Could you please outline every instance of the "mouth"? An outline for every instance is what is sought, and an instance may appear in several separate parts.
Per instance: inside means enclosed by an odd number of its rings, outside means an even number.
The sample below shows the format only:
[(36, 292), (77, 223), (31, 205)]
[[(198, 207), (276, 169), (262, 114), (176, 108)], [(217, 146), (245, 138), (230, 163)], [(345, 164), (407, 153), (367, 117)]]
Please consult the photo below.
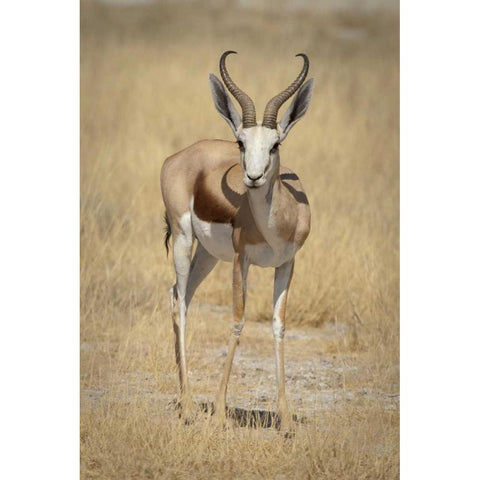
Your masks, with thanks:
[(248, 189), (256, 189), (264, 185), (265, 182), (261, 180), (260, 181), (256, 181), (246, 180), (248, 181), (244, 181), (244, 183)]

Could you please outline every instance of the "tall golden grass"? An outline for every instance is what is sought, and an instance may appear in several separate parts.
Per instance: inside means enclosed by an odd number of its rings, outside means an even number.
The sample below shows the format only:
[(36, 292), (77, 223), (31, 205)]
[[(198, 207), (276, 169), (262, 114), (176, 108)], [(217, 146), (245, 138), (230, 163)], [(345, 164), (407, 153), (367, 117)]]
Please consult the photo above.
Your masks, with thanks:
[[(81, 11), (81, 383), (82, 391), (81, 437), (82, 478), (398, 478), (398, 411), (368, 395), (369, 402), (347, 399), (346, 391), (366, 391), (392, 395), (398, 394), (399, 236), (399, 108), (398, 15), (389, 11), (324, 13), (256, 11), (183, 5), (118, 7), (83, 1)], [(177, 390), (167, 290), (174, 282), (174, 271), (163, 247), (163, 208), (158, 178), (164, 158), (202, 138), (232, 139), (231, 132), (212, 104), (207, 78), (210, 72), (218, 74), (218, 56), (228, 48), (240, 52), (228, 62), (234, 80), (254, 99), (260, 112), (268, 99), (292, 81), (301, 64), (293, 55), (305, 51), (311, 59), (310, 76), (317, 78), (313, 100), (307, 115), (292, 131), (281, 149), (281, 161), (299, 174), (312, 206), (312, 233), (298, 255), (287, 312), (287, 329), (321, 333), (330, 325), (336, 326), (334, 339), (308, 341), (309, 351), (286, 347), (287, 365), (298, 356), (315, 361), (325, 358), (357, 369), (344, 375), (337, 392), (345, 394), (335, 408), (304, 412), (309, 419), (290, 440), (269, 429), (242, 428), (232, 425), (219, 432), (201, 414), (194, 426), (183, 426), (169, 402)], [(230, 264), (220, 263), (198, 290), (190, 313), (188, 337), (189, 370), (203, 374), (193, 386), (195, 394), (211, 395), (217, 386), (221, 365), (207, 353), (226, 346), (231, 298)], [(267, 322), (271, 315), (273, 271), (253, 267), (250, 274), (245, 343), (267, 345), (270, 340), (248, 333), (248, 322)], [(253, 373), (248, 382), (254, 387), (258, 380)]]

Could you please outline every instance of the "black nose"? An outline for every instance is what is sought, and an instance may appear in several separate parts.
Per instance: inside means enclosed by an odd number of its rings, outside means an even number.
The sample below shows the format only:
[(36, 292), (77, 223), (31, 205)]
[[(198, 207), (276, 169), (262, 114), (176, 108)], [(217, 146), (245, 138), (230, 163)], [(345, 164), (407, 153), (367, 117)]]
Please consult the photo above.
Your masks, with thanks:
[(261, 178), (262, 176), (262, 174), (256, 177), (251, 177), (251, 176), (247, 174), (247, 176), (251, 181), (255, 181)]

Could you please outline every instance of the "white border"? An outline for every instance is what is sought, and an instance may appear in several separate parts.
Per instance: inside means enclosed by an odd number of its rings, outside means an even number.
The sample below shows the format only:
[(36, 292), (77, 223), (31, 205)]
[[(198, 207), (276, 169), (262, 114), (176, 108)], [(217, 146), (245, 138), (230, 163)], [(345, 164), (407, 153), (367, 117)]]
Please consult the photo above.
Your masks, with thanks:
[(79, 177), (79, 7), (77, 2), (56, 1), (46, 2), (24, 2), (2, 4), (0, 35), (0, 56), (2, 67), (0, 91), (1, 139), (0, 145), (1, 173), (0, 199), (2, 300), (0, 316), (1, 414), (2, 458), (0, 465), (0, 478), (29, 478), (72, 479), (79, 477)]
[[(480, 163), (478, 28), (479, 8), (476, 2), (401, 1), (401, 422), (401, 476), (405, 479), (446, 478), (476, 478), (479, 420), (478, 397), (476, 392), (479, 340), (479, 247)], [(2, 385), (1, 410), (3, 448), (1, 478), (77, 478), (79, 470), (78, 413), (78, 304), (79, 110), (78, 3), (58, 1), (54, 2), (10, 2), (2, 10), (0, 45), (3, 70), (0, 92), (1, 139), (1, 185), (0, 192), (2, 299), (0, 364)]]
[(416, 2), (403, 0), (401, 4), (401, 478), (406, 479), (459, 479), (478, 478), (479, 470), (477, 461), (479, 417), (477, 387), (480, 314), (477, 298), (480, 292), (479, 272), (480, 140), (479, 123), (480, 101), (478, 2)]

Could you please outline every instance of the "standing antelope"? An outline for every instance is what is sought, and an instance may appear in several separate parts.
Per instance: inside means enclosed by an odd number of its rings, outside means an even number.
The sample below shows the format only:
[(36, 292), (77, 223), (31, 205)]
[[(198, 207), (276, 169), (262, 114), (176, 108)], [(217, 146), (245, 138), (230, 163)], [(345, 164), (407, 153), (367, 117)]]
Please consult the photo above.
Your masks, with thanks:
[[(310, 79), (302, 86), (309, 68), (309, 60), (305, 54), (298, 54), (304, 62), (301, 72), (291, 85), (268, 102), (261, 125), (257, 123), (254, 103), (250, 97), (236, 86), (226, 69), (225, 60), (234, 51), (227, 51), (220, 57), (220, 72), (225, 85), (241, 106), (241, 118), (220, 80), (213, 73), (208, 77), (215, 107), (231, 128), (237, 141), (209, 140), (200, 141), (165, 160), (161, 174), (161, 188), (166, 210), (167, 233), (165, 241), (167, 249), (169, 237), (173, 235), (173, 257), (177, 283), (169, 290), (175, 340), (176, 361), (179, 373), (182, 415), (189, 416), (193, 404), (188, 381), (185, 341), (187, 309), (196, 289), (211, 271), (219, 260), (233, 262), (233, 324), (223, 376), (215, 403), (215, 415), (225, 416), (227, 385), (235, 352), (245, 321), (244, 315), (248, 269), (250, 264), (275, 268), (273, 330), (275, 348), (278, 416), (285, 421), (288, 416), (285, 387), (283, 340), (287, 295), (293, 272), (295, 254), (305, 242), (310, 230), (310, 211), (308, 201), (297, 175), (287, 168), (280, 165), (279, 146), (293, 126), (307, 111), (313, 90), (314, 80)], [(280, 106), (297, 91), (299, 91), (278, 124), (277, 117)], [(195, 237), (198, 244), (192, 261), (191, 254)]]

